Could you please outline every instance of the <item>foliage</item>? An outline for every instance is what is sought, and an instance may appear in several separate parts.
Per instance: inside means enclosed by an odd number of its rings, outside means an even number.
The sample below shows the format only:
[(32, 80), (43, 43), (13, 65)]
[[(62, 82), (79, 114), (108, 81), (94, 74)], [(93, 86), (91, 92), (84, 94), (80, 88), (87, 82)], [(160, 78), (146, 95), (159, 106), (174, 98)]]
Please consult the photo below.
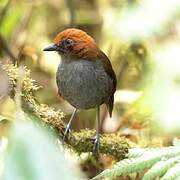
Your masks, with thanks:
[(77, 179), (73, 173), (69, 171), (70, 167), (70, 163), (66, 160), (63, 154), (62, 149), (58, 147), (55, 136), (48, 129), (43, 128), (36, 123), (29, 120), (27, 118), (17, 121), (15, 125), (12, 129), (11, 133), (8, 144), (9, 143), (5, 158), (5, 167), (3, 180), (13, 180), (11, 179), (17, 180), (23, 179), (30, 180), (36, 180), (40, 179), (47, 180), (52, 179), (50, 180), (61, 179), (70, 179), (74, 180)]
[[(82, 166), (81, 157), (92, 155), (95, 132), (95, 111), (79, 111), (72, 125), (72, 130), (65, 141), (65, 146), (74, 156), (74, 151), (81, 155), (77, 162), (81, 161), (79, 166), (92, 178), (113, 164), (115, 160), (120, 161), (112, 169), (105, 171), (97, 177), (113, 178), (120, 175), (120, 179), (126, 178), (131, 180), (135, 176), (138, 180), (142, 178), (147, 179), (174, 179), (179, 177), (179, 141), (174, 142), (173, 146), (162, 148), (168, 146), (174, 136), (180, 138), (179, 128), (180, 86), (180, 53), (179, 48), (180, 30), (179, 25), (180, 13), (180, 0), (112, 0), (108, 1), (100, 0), (62, 0), (44, 1), (40, 0), (28, 1), (20, 0), (16, 1), (10, 0), (0, 0), (0, 116), (0, 152), (3, 138), (11, 131), (16, 135), (11, 134), (10, 145), (17, 143), (18, 147), (23, 140), (26, 148), (16, 147), (25, 152), (19, 157), (17, 151), (12, 152), (8, 149), (9, 156), (6, 160), (11, 163), (17, 162), (18, 173), (24, 175), (20, 168), (26, 167), (30, 176), (34, 176), (32, 170), (37, 174), (37, 169), (32, 169), (32, 165), (40, 167), (41, 160), (37, 162), (38, 158), (46, 158), (51, 155), (43, 153), (36, 157), (36, 146), (31, 146), (31, 140), (27, 136), (27, 143), (23, 137), (18, 137), (21, 142), (14, 140), (18, 136), (16, 131), (18, 127), (13, 130), (10, 128), (12, 123), (21, 119), (18, 113), (19, 109), (23, 110), (29, 117), (24, 121), (38, 120), (43, 127), (49, 126), (53, 132), (57, 133), (59, 139), (63, 138), (65, 126), (73, 109), (63, 99), (58, 97), (57, 88), (55, 84), (55, 75), (60, 58), (52, 53), (43, 53), (43, 48), (52, 43), (55, 35), (59, 32), (69, 27), (77, 27), (85, 31), (94, 38), (100, 48), (104, 51), (111, 61), (117, 77), (117, 90), (115, 94), (115, 101), (112, 119), (106, 116), (106, 111), (102, 105), (101, 118), (101, 144), (100, 149), (101, 155), (90, 163), (89, 158), (85, 159)], [(30, 157), (26, 153), (30, 148), (34, 163), (28, 165), (20, 159), (24, 158), (28, 163)], [(147, 148), (129, 149), (131, 144), (129, 139), (138, 144), (130, 147), (163, 147), (161, 148)], [(62, 152), (58, 150), (60, 156), (59, 160), (65, 162)], [(7, 173), (16, 169), (6, 166)], [(0, 175), (2, 170), (1, 165), (3, 161), (0, 153)], [(65, 165), (65, 172), (71, 172), (70, 168)], [(27, 127), (20, 122), (15, 125)], [(60, 167), (52, 163), (52, 167)], [(12, 62), (18, 65), (13, 65), (8, 62)], [(44, 132), (40, 127), (39, 132)], [(55, 159), (54, 163), (59, 163)], [(39, 147), (42, 145), (40, 140)], [(35, 134), (39, 137), (34, 129)]]
[(111, 169), (107, 169), (95, 177), (94, 176), (93, 180), (98, 179), (105, 177), (110, 179), (119, 176), (124, 176), (129, 175), (133, 173), (137, 173), (142, 172), (145, 170), (147, 170), (142, 179), (145, 180), (152, 180), (158, 178), (160, 178), (164, 180), (168, 179), (175, 180), (176, 178), (180, 178), (180, 150), (179, 141), (175, 140), (173, 146), (158, 148), (150, 148), (140, 149), (134, 148), (136, 149), (130, 149), (126, 159), (123, 160), (115, 164)]

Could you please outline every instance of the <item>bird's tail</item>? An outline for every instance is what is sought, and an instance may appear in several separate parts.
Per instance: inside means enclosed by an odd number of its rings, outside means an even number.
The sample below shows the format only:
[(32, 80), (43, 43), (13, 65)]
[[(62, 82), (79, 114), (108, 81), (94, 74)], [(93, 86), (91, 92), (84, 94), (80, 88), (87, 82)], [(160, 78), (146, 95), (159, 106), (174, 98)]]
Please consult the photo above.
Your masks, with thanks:
[(110, 117), (112, 116), (113, 107), (114, 103), (114, 94), (110, 96), (109, 100), (106, 104), (107, 108), (108, 108)]

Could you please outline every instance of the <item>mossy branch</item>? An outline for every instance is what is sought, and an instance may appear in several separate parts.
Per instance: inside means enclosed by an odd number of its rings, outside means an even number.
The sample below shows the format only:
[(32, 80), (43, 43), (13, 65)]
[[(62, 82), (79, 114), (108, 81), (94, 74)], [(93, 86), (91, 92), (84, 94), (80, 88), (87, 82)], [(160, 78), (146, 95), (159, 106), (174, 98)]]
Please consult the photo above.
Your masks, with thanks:
[[(35, 86), (33, 81), (30, 76), (30, 71), (25, 67), (23, 68), (24, 74), (23, 79), (21, 76), (22, 82), (21, 97), (23, 110), (36, 116), (44, 122), (55, 129), (58, 133), (61, 139), (63, 137), (66, 125), (63, 121), (64, 117), (65, 117), (64, 113), (60, 110), (55, 110), (51, 107), (44, 104), (40, 104), (36, 98), (35, 93), (40, 87), (36, 85)], [(114, 133), (116, 134), (105, 134), (101, 135), (100, 153), (106, 154), (112, 156), (117, 159), (121, 159), (125, 158), (126, 154), (128, 153), (128, 149), (129, 145), (127, 140), (119, 135), (120, 134)], [(68, 137), (65, 141), (67, 145), (75, 150), (79, 153), (86, 152), (92, 152), (94, 142), (93, 138), (95, 135), (95, 131), (86, 129), (79, 132), (71, 132)], [(11, 85), (10, 94), (11, 97), (14, 97), (17, 81), (20, 77), (19, 73), (20, 69), (18, 67), (11, 64), (2, 66), (7, 73), (9, 77)]]

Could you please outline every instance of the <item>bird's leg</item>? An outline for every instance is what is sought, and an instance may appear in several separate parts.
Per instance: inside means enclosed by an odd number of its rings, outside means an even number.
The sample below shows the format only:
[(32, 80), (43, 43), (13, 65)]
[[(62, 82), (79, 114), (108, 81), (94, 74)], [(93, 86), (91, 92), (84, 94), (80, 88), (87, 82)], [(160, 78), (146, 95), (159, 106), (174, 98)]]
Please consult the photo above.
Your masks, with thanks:
[(69, 133), (71, 124), (74, 118), (77, 111), (77, 109), (75, 108), (68, 123), (64, 133), (63, 140), (63, 144), (65, 141), (66, 135)]
[(97, 109), (97, 117), (96, 124), (97, 122), (96, 127), (96, 135), (94, 145), (93, 152), (96, 156), (99, 152), (100, 142), (100, 105)]

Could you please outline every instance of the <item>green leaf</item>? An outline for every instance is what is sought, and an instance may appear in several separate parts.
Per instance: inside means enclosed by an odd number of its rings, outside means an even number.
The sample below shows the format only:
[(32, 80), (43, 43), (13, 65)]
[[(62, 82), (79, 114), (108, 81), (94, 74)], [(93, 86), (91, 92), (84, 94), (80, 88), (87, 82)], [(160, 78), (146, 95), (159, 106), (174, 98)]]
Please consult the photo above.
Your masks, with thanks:
[(8, 0), (0, 0), (0, 6), (1, 8), (5, 6), (7, 4)]
[(180, 162), (176, 164), (167, 171), (165, 175), (160, 179), (164, 180), (175, 180), (176, 178), (180, 178)]
[(1, 123), (6, 123), (10, 122), (10, 119), (4, 116), (0, 115), (0, 123), (3, 124)]
[(168, 159), (162, 158), (162, 160), (158, 162), (153, 166), (152, 167), (152, 168), (147, 171), (143, 177), (143, 179), (141, 180), (146, 180), (155, 179), (156, 177), (160, 177), (164, 174), (165, 174), (168, 169), (169, 169), (180, 160), (180, 156), (176, 156), (178, 157), (171, 158), (167, 160)]
[(29, 121), (23, 121), (16, 123), (11, 137), (9, 142), (9, 146), (6, 154), (5, 163), (5, 170), (3, 179), (6, 180), (51, 180), (64, 179), (62, 180), (76, 179), (72, 173), (72, 169), (70, 169), (70, 165), (63, 155), (57, 143), (57, 139), (48, 131), (39, 127), (37, 123), (36, 124)]
[(4, 18), (0, 28), (0, 33), (7, 38), (9, 38), (11, 34), (14, 30), (19, 21), (21, 16), (23, 13), (22, 9), (19, 7), (14, 8), (13, 9), (11, 8), (9, 9), (7, 14)]
[[(175, 157), (175, 161), (171, 160), (166, 163), (162, 164), (159, 164), (165, 169), (162, 173), (158, 163), (159, 172), (155, 172), (153, 167), (153, 171), (149, 174), (148, 173), (148, 177), (153, 176), (159, 176), (166, 172), (170, 166), (168, 165), (173, 163), (174, 161), (177, 162), (179, 158), (180, 154), (180, 149), (179, 149), (175, 146), (169, 146), (171, 147), (155, 148), (137, 149), (133, 149), (129, 150), (129, 152), (128, 159), (125, 159), (115, 164), (111, 169), (107, 169), (100, 173), (100, 174), (93, 178), (93, 180), (103, 178), (113, 178), (119, 176), (130, 175), (128, 174), (134, 173), (141, 172), (156, 165), (156, 163), (162, 161), (163, 157), (165, 159), (170, 159), (174, 157)], [(145, 178), (148, 179), (147, 174), (146, 174)]]
[(7, 118), (1, 115), (0, 116), (0, 122), (4, 120), (7, 120)]

